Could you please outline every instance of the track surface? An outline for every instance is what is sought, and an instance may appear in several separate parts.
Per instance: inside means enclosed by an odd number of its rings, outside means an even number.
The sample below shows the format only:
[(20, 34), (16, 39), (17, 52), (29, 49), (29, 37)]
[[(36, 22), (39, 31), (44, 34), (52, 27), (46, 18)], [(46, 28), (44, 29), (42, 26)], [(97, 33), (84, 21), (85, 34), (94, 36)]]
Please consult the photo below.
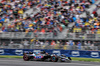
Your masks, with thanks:
[(0, 58), (0, 66), (100, 66), (100, 63), (98, 62), (86, 62), (72, 61), (71, 63), (67, 63), (63, 62), (64, 63), (60, 62), (49, 62), (35, 61), (24, 61), (21, 59), (10, 59), (4, 58)]

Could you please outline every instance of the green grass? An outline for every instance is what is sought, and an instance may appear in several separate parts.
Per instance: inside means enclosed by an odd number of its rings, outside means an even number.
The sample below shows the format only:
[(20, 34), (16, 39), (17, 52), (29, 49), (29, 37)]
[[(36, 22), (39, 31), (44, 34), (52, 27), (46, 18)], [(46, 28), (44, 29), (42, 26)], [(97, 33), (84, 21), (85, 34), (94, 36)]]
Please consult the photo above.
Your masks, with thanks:
[(24, 56), (14, 56), (4, 55), (0, 55), (0, 58), (22, 58)]
[(100, 59), (94, 58), (80, 58), (72, 57), (72, 60), (78, 61), (82, 61), (93, 62), (100, 62)]
[[(82, 58), (72, 57), (72, 60), (77, 61), (82, 61), (95, 62), (100, 62), (100, 59), (94, 58)], [(4, 55), (0, 55), (0, 58), (18, 58), (22, 59), (24, 57), (22, 56), (14, 56)]]

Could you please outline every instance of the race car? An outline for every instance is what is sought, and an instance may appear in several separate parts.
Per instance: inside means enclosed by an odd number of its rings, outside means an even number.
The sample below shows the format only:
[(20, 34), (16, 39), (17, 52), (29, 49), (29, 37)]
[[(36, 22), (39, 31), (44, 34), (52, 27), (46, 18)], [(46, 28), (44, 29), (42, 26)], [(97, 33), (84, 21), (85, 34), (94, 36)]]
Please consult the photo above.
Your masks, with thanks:
[(70, 62), (71, 62), (72, 59), (69, 57), (67, 57), (64, 55), (63, 54), (59, 56), (58, 55), (46, 53), (47, 52), (44, 51), (40, 52), (24, 52), (23, 57), (24, 62), (25, 61), (34, 60), (46, 61), (45, 60), (53, 62), (61, 61), (62, 62), (67, 62), (65, 61)]

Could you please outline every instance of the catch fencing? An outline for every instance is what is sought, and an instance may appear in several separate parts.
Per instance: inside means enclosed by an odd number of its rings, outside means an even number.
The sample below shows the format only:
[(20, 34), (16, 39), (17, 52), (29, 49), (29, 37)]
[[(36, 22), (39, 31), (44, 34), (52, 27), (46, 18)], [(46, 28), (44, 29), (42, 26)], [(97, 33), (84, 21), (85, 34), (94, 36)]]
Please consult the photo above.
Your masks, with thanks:
[(53, 45), (43, 45), (29, 44), (25, 45), (21, 44), (8, 44), (8, 46), (2, 46), (1, 44), (0, 49), (55, 49), (68, 50), (85, 50), (98, 51), (100, 50), (100, 46), (84, 46), (72, 45), (73, 46), (67, 45), (57, 45), (59, 44)]
[(71, 40), (91, 40), (98, 41), (96, 40), (100, 41), (100, 34), (89, 34), (75, 33), (68, 33), (61, 35), (63, 34), (61, 34), (54, 36), (56, 35), (52, 32), (44, 32), (46, 33), (39, 32), (35, 33), (31, 32), (26, 33), (24, 32), (2, 32), (4, 33), (0, 33), (0, 38), (4, 38), (2, 39), (6, 38), (13, 39), (24, 39), (25, 38), (30, 39), (35, 38), (40, 39), (44, 39), (44, 40), (48, 39), (52, 40), (53, 39), (60, 40), (58, 39), (67, 40), (73, 39)]

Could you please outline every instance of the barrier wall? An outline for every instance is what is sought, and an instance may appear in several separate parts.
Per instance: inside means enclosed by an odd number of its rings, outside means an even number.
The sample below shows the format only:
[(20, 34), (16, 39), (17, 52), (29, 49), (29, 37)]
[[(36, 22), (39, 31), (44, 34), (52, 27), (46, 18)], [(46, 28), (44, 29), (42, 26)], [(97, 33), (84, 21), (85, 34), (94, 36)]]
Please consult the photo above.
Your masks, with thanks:
[[(85, 51), (71, 50), (45, 50), (47, 52), (51, 54), (53, 54), (51, 53), (59, 55), (63, 54), (69, 57), (79, 57), (92, 58), (100, 58), (100, 51)], [(42, 50), (36, 49), (38, 50), (28, 49), (0, 49), (0, 55), (13, 55), (22, 56), (23, 54), (23, 52), (28, 51), (35, 52), (39, 52), (44, 50), (44, 49)]]

